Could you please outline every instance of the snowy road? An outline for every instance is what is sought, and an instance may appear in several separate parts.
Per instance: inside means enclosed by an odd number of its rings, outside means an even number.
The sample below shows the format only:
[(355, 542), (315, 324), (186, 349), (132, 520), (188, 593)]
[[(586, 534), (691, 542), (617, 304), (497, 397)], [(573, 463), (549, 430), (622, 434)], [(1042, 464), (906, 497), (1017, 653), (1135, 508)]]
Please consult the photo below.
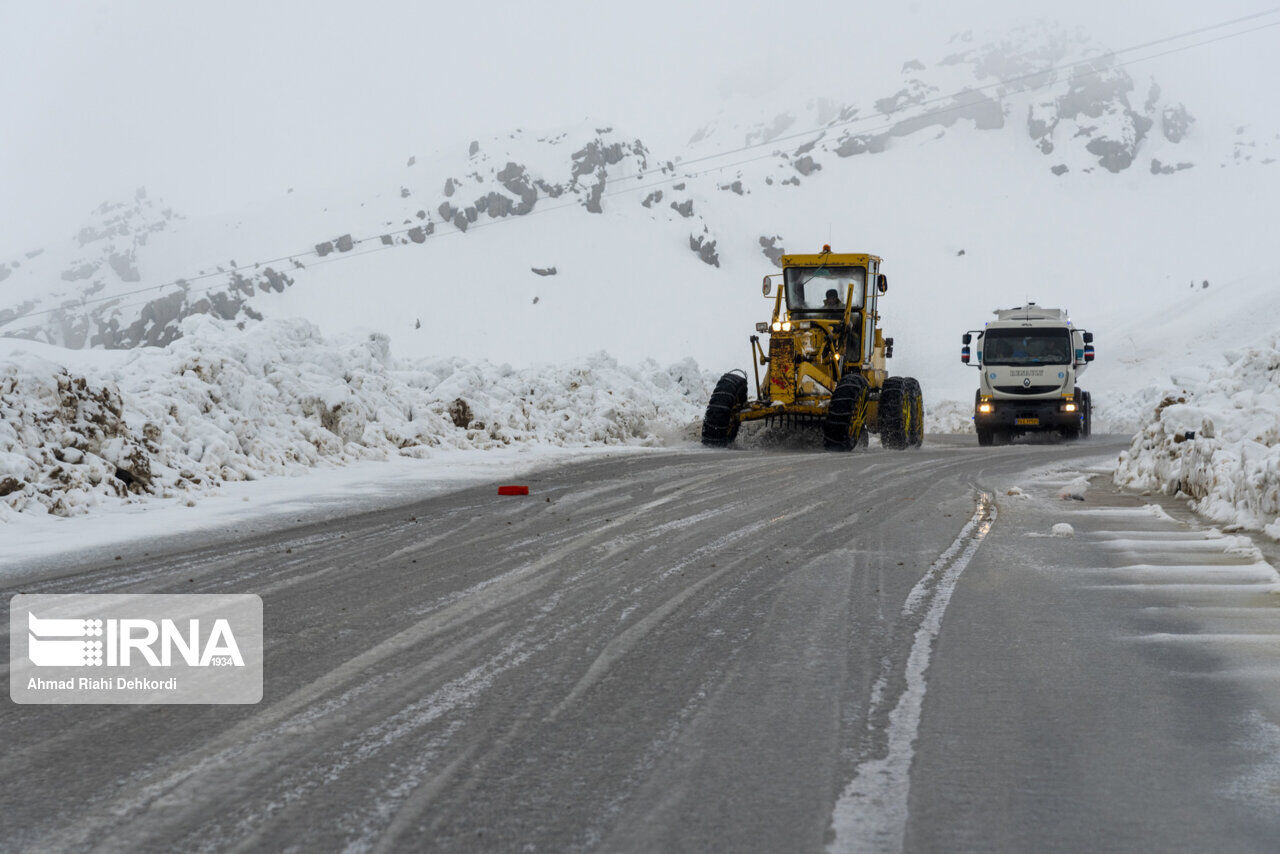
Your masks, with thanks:
[[(284, 532), (135, 555), (93, 566), (68, 565), (22, 583), (21, 592), (246, 592), (264, 597), (267, 646), (265, 698), (257, 707), (4, 706), (0, 714), (0, 845), (9, 850), (462, 850), (467, 851), (1272, 850), (1280, 832), (1280, 627), (1275, 570), (1245, 544), (1163, 516), (1094, 482), (1081, 502), (1057, 497), (1076, 472), (1120, 451), (1123, 441), (978, 449), (970, 438), (936, 438), (914, 453), (681, 452), (588, 460), (530, 475), (531, 497), (498, 499), (491, 485)], [(1046, 536), (1059, 521), (1075, 527), (1073, 538)]]

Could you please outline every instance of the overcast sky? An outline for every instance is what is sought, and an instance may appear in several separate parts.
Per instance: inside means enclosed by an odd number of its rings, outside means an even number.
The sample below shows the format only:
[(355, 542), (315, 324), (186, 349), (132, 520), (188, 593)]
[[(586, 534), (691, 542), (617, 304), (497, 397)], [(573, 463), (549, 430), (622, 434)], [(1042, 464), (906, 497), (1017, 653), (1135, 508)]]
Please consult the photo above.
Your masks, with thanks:
[[(72, 233), (87, 210), (105, 199), (123, 198), (141, 184), (185, 212), (234, 208), (281, 193), (283, 187), (333, 181), (358, 164), (378, 164), (512, 127), (553, 127), (589, 119), (627, 128), (647, 141), (685, 137), (731, 93), (794, 97), (849, 93), (859, 80), (896, 72), (903, 59), (936, 57), (947, 37), (961, 29), (999, 30), (1037, 15), (1085, 27), (1114, 49), (1270, 8), (1266, 2), (1169, 2), (1158, 4), (1078, 0), (1060, 7), (1037, 0), (925, 0), (868, 4), (803, 0), (727, 3), (650, 0), (644, 3), (576, 2), (300, 2), (221, 0), (217, 3), (0, 0), (0, 188), (4, 201), (0, 258)], [(1272, 126), (1280, 125), (1280, 26), (1158, 60), (1150, 65), (1170, 97), (1186, 101), (1194, 113)]]

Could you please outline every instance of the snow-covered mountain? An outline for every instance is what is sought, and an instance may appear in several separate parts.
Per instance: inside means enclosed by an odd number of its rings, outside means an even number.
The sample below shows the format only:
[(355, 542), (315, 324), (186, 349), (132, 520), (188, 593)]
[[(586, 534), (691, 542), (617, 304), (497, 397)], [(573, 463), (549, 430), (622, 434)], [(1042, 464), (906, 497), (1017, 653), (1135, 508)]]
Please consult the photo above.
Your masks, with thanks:
[(973, 380), (955, 361), (955, 338), (1004, 302), (1063, 304), (1099, 335), (1099, 375), (1106, 372), (1110, 329), (1162, 308), (1190, 280), (1234, 278), (1265, 266), (1270, 224), (1255, 201), (1277, 187), (1275, 129), (1205, 127), (1178, 98), (1083, 34), (1038, 25), (988, 40), (960, 34), (941, 57), (903, 62), (896, 85), (865, 93), (857, 80), (832, 82), (832, 92), (783, 113), (736, 101), (694, 133), (680, 150), (652, 151), (641, 129), (594, 123), (553, 131), (517, 130), (368, 170), (363, 163), (322, 186), (285, 188), (273, 203), (233, 212), (174, 211), (145, 191), (124, 203), (103, 204), (68, 239), (14, 255), (0, 265), (0, 333), (74, 348), (164, 345), (179, 336), (183, 318), (198, 313), (246, 324), (263, 317), (307, 317), (327, 333), (363, 328), (386, 332), (401, 355), (476, 357), (523, 364), (575, 358), (604, 349), (622, 360), (695, 358), (709, 370), (747, 365), (746, 337), (767, 310), (754, 288), (784, 250), (815, 251), (821, 244), (884, 255), (892, 286), (883, 307), (897, 344), (896, 369), (922, 378), (928, 397), (966, 399)]

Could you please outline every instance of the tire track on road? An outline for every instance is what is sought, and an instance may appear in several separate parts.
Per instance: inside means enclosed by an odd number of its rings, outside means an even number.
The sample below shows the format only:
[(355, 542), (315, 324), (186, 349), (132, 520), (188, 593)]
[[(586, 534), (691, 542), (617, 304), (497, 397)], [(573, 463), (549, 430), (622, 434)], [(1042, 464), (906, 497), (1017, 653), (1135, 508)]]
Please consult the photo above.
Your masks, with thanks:
[[(992, 496), (981, 492), (974, 516), (935, 564), (915, 585), (903, 606), (903, 618), (910, 619), (928, 597), (906, 664), (906, 686), (889, 715), (887, 753), (882, 757), (863, 761), (835, 804), (831, 817), (835, 837), (826, 850), (832, 854), (876, 851), (901, 852), (906, 825), (910, 782), (909, 778), (927, 683), (926, 679), (934, 645), (955, 585), (996, 521), (997, 513)], [(883, 697), (888, 674), (882, 674), (872, 692), (873, 699)]]

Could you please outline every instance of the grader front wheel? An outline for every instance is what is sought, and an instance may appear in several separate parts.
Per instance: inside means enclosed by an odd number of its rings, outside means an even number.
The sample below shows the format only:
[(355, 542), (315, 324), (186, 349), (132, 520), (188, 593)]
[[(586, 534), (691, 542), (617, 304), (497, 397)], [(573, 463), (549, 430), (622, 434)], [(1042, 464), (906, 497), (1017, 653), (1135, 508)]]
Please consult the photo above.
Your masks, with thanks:
[(713, 390), (702, 424), (702, 444), (711, 447), (725, 447), (732, 443), (737, 436), (740, 426), (740, 412), (747, 399), (747, 379), (744, 373), (730, 372), (722, 376)]
[(823, 427), (824, 447), (829, 450), (850, 451), (860, 444), (866, 446), (866, 414), (870, 391), (869, 383), (861, 374), (853, 373), (841, 378), (832, 395)]

